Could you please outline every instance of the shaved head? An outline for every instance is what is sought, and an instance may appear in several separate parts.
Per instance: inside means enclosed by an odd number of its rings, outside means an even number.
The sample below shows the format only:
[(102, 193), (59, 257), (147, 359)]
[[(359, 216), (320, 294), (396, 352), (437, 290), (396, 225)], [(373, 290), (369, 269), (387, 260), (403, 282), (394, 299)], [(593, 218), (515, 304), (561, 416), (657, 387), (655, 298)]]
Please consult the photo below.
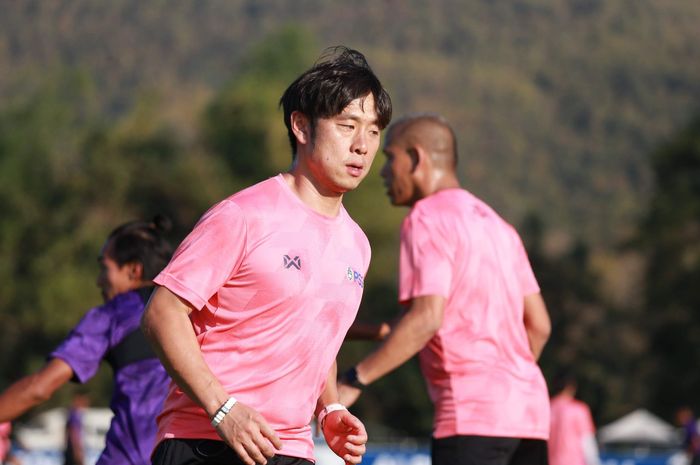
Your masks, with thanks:
[(420, 145), (428, 152), (436, 167), (444, 169), (454, 170), (457, 164), (457, 149), (456, 138), (450, 125), (443, 117), (433, 114), (417, 114), (403, 117), (391, 125), (388, 131), (387, 139), (394, 140), (400, 138), (409, 145)]
[(456, 171), (457, 156), (456, 139), (452, 128), (443, 117), (432, 114), (417, 114), (401, 118), (389, 127), (384, 144), (384, 152), (387, 160), (380, 173), (383, 179), (393, 205), (402, 206), (412, 206), (418, 201), (440, 190), (460, 187)]

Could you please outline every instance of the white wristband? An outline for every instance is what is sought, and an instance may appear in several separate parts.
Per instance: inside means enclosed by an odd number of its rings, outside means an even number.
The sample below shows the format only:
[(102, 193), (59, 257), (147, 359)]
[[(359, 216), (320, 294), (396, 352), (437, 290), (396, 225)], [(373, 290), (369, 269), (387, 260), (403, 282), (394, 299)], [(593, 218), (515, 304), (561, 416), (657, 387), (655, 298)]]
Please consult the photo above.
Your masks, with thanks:
[(318, 423), (322, 431), (324, 425), (325, 419), (328, 414), (334, 411), (347, 410), (345, 406), (339, 403), (334, 403), (326, 406), (322, 409), (318, 416)]
[(216, 412), (210, 423), (215, 429), (222, 422), (224, 418), (229, 412), (232, 407), (236, 404), (237, 400), (233, 397), (229, 397), (229, 398)]

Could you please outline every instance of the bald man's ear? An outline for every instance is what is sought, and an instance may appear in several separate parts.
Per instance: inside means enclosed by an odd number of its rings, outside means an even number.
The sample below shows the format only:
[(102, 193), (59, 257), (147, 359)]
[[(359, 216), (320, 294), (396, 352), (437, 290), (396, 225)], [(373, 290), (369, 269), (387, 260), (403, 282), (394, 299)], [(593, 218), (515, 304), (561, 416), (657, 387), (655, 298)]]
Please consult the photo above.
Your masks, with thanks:
[(290, 116), (290, 125), (298, 143), (303, 145), (308, 144), (311, 140), (311, 135), (312, 133), (310, 119), (305, 115), (298, 111), (294, 111)]
[(417, 168), (420, 161), (420, 157), (418, 149), (414, 147), (412, 147), (407, 149), (407, 152), (411, 159), (412, 166), (411, 167), (411, 171), (413, 174)]
[(430, 164), (430, 155), (421, 145), (417, 145), (406, 150), (410, 156), (412, 161), (412, 173), (419, 169)]

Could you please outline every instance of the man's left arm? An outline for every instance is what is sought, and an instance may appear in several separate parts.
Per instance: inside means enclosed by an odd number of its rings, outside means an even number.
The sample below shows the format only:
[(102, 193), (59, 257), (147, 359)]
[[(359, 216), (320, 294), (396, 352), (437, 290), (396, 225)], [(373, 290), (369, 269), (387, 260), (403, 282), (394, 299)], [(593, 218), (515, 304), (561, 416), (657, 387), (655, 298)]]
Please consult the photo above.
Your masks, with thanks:
[(315, 413), (318, 420), (318, 426), (322, 432), (329, 447), (333, 452), (344, 460), (346, 464), (355, 464), (360, 463), (365, 452), (368, 438), (365, 428), (361, 421), (349, 412), (339, 401), (336, 381), (337, 373), (337, 366), (335, 362), (328, 374), (325, 387), (318, 400)]
[(524, 301), (524, 323), (528, 338), (529, 344), (535, 360), (538, 360), (547, 341), (551, 333), (551, 323), (547, 309), (543, 299), (540, 293), (536, 293), (525, 296)]
[[(438, 295), (419, 296), (412, 300), (408, 310), (392, 330), (379, 348), (355, 366), (357, 381), (362, 385), (367, 385), (383, 376), (401, 365), (415, 355), (426, 345), (439, 329), (442, 323), (445, 309), (445, 298)], [(355, 402), (361, 393), (360, 389), (341, 382), (337, 389), (342, 403), (349, 406)]]

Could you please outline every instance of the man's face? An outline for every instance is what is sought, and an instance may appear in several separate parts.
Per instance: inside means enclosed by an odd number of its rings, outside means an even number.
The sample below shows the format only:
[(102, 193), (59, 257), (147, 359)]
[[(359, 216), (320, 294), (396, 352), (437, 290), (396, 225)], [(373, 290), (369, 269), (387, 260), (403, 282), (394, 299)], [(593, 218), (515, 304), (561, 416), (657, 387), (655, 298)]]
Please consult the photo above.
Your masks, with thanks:
[(369, 93), (366, 97), (355, 99), (338, 115), (328, 118), (318, 118), (311, 139), (311, 151), (307, 166), (319, 183), (323, 192), (329, 194), (340, 194), (355, 189), (368, 173), (379, 146), (380, 134), (373, 95)]
[(387, 194), (390, 198), (392, 204), (396, 206), (410, 206), (415, 203), (417, 194), (415, 181), (413, 176), (415, 161), (409, 152), (409, 147), (404, 137), (394, 131), (390, 131), (387, 135), (384, 148), (386, 160), (381, 170), (380, 174), (384, 180), (384, 184), (387, 189)]

